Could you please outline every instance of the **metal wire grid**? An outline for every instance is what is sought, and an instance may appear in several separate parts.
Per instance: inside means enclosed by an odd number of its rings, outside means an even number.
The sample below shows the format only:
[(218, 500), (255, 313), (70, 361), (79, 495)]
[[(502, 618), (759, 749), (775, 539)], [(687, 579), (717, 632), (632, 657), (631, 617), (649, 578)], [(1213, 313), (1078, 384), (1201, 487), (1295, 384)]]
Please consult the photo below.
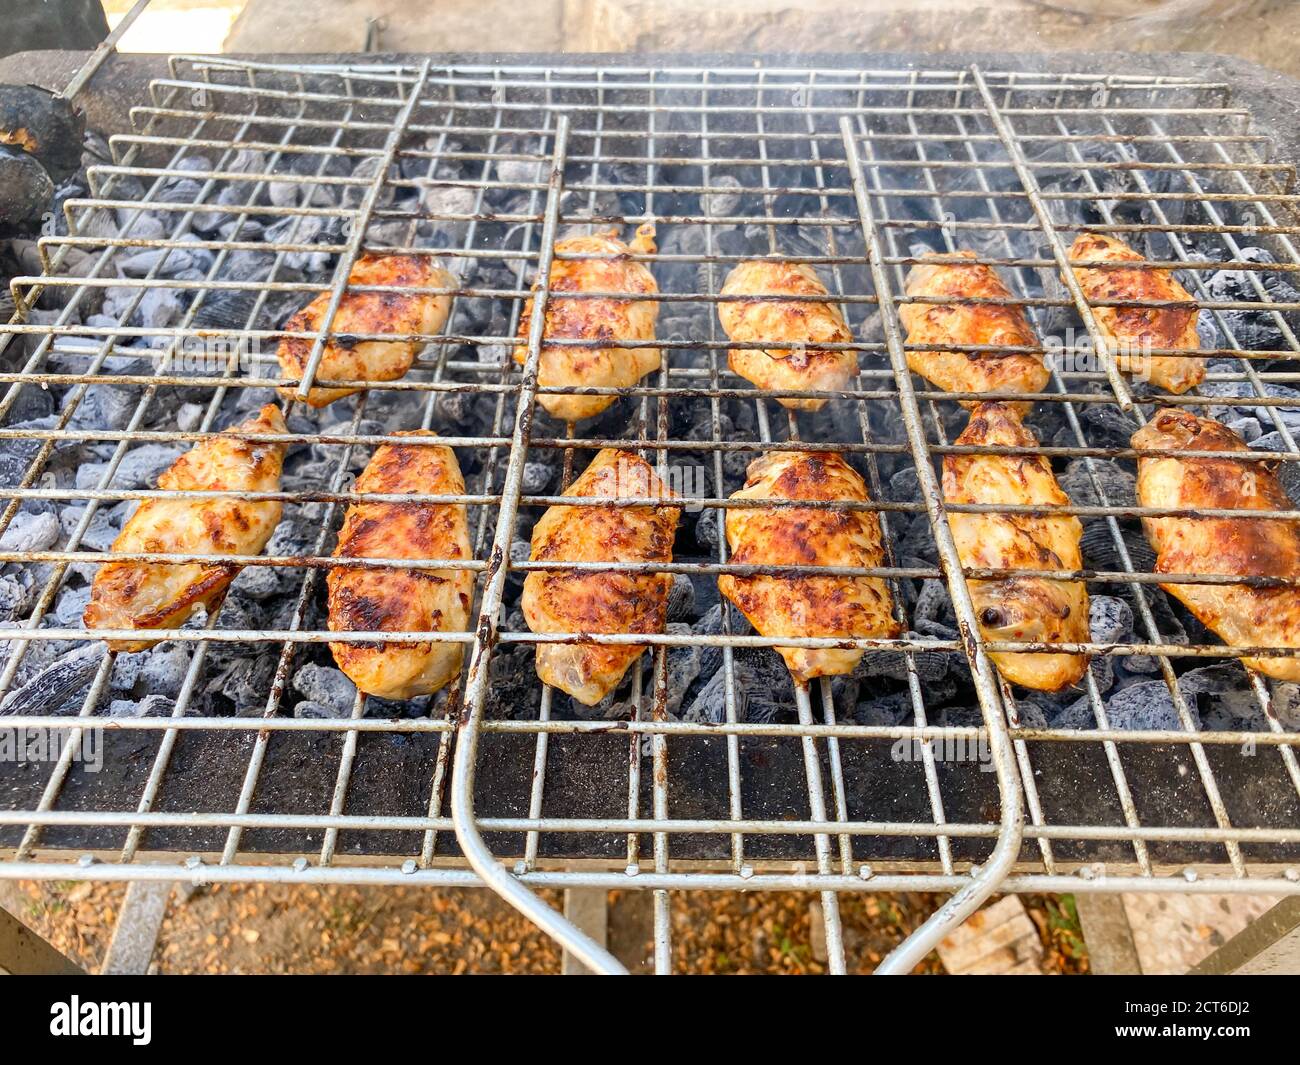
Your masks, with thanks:
[[(122, 456), (136, 442), (197, 440), (220, 424), (239, 390), (276, 386), (268, 301), (329, 291), (331, 319), (362, 249), (436, 254), (461, 273), (448, 326), (407, 378), (358, 396), (345, 431), (291, 431), (285, 440), (338, 450), (326, 490), (266, 494), (319, 515), (320, 533), (311, 555), (253, 560), (305, 572), (289, 625), (269, 632), (228, 628), (214, 612), (204, 629), (174, 634), (196, 648), (171, 718), (114, 721), (115, 728), (163, 733), (134, 809), (58, 810), (72, 755), (57, 762), (34, 807), (3, 811), (0, 822), (26, 829), (3, 875), (174, 879), (176, 862), (143, 850), (146, 834), (179, 827), (224, 830), (221, 852), (187, 860), (197, 878), (490, 884), (597, 969), (613, 962), (530, 893), (537, 886), (643, 887), (655, 891), (656, 967), (671, 969), (667, 892), (684, 889), (820, 889), (832, 969), (844, 968), (837, 892), (935, 889), (955, 894), (887, 964), (904, 970), (994, 890), (1187, 890), (1296, 891), (1296, 870), (1251, 863), (1252, 847), (1300, 843), (1293, 812), (1252, 818), (1216, 779), (1215, 753), (1254, 743), (1300, 795), (1295, 753), (1274, 713), (1267, 733), (1196, 732), (1170, 659), (1224, 655), (1223, 647), (1168, 645), (1120, 533), (1136, 510), (1112, 504), (1093, 470), (1098, 505), (1070, 509), (1107, 522), (1123, 570), (1080, 575), (1131, 586), (1147, 642), (1092, 652), (1157, 655), (1183, 730), (1114, 731), (1092, 674), (1085, 681), (1096, 730), (1028, 729), (985, 652), (1027, 647), (981, 641), (946, 521), (943, 504), (932, 461), (951, 452), (942, 412), (957, 398), (911, 381), (896, 313), (915, 240), (945, 249), (977, 241), (1046, 336), (1052, 315), (1073, 308), (1096, 341), (1098, 328), (1078, 290), (1052, 290), (1072, 230), (1166, 234), (1175, 264), (1216, 321), (1240, 370), (1210, 381), (1249, 381), (1254, 397), (1232, 399), (1272, 418), (1288, 448), (1259, 458), (1295, 462), (1295, 442), (1266, 386), (1296, 377), (1251, 366), (1280, 353), (1243, 349), (1225, 312), (1251, 309), (1273, 317), (1292, 351), (1300, 348), (1285, 315), (1300, 308), (1271, 298), (1260, 272), (1297, 270), (1289, 167), (1273, 161), (1225, 86), (1182, 79), (998, 72), (556, 67), (308, 67), (179, 58), (134, 116), (139, 133), (113, 139), (114, 162), (91, 170), (92, 197), (68, 203), (69, 234), (42, 239), (43, 273), (14, 280), (19, 309), (2, 342), (32, 345), (0, 405), (7, 416), (24, 386), (73, 385), (53, 430), (0, 432), (40, 444), (19, 486), (3, 490), (2, 532), (25, 499), (86, 500), (86, 510), (63, 550), (0, 554), (0, 561), (50, 566), (29, 622), (0, 632), (14, 647), (0, 674), (0, 690), (9, 690), (30, 640), (82, 640), (84, 631), (39, 627), (70, 567), (102, 558), (79, 544), (100, 505), (173, 493), (112, 487)], [(831, 686), (796, 691), (795, 722), (742, 721), (733, 653), (776, 642), (744, 634), (729, 611), (724, 636), (600, 637), (654, 645), (648, 686), (634, 670), (633, 719), (616, 723), (555, 717), (554, 692), (543, 689), (537, 719), (497, 720), (484, 714), (494, 650), (549, 638), (500, 629), (509, 573), (546, 567), (509, 556), (521, 522), (558, 499), (521, 492), (527, 455), (563, 448), (566, 485), (578, 450), (608, 445), (638, 447), (665, 471), (676, 456), (707, 452), (713, 494), (700, 502), (721, 517), (738, 482), (734, 460), (769, 448), (834, 447), (863, 462), (891, 552), (879, 573), (893, 580), (945, 576), (968, 640), (859, 640), (874, 652), (903, 653), (914, 724), (890, 729), (837, 722)], [(362, 696), (342, 722), (284, 717), (283, 690), (302, 646), (342, 637), (309, 627), (312, 599), (348, 490), (349, 463), (390, 436), (364, 430), (367, 406), (414, 392), (428, 428), (440, 398), (464, 392), (492, 397), (491, 433), (439, 441), (483, 459), (469, 492), (479, 599), (472, 631), (433, 636), (469, 644), (464, 688), (427, 718), (367, 718)], [(710, 335), (657, 339), (666, 357), (658, 375), (620, 393), (635, 421), (631, 439), (599, 439), (534, 419), (541, 336), (536, 313), (522, 373), (508, 358), (523, 300), (545, 307), (557, 233), (569, 225), (637, 224), (703, 229), (704, 251), (660, 252), (661, 311), (706, 306)], [(830, 404), (843, 419), (792, 417), (724, 368), (715, 312), (722, 275), (756, 253), (815, 264), (858, 337), (862, 377)], [(348, 812), (361, 737), (372, 732), (438, 735), (426, 817)], [(179, 737), (191, 732), (255, 733), (234, 809), (181, 813), (156, 809)], [(254, 811), (271, 737), (296, 731), (341, 736), (328, 814)], [(589, 816), (547, 805), (552, 736), (581, 745), (607, 742), (625, 735), (626, 816)], [(187, 718), (209, 648), (249, 639), (281, 647), (264, 710), (257, 717)], [(877, 820), (854, 787), (855, 752), (916, 740), (928, 810), (920, 819)], [(1131, 451), (1090, 445), (1080, 411), (1114, 402), (1141, 418), (1128, 386), (1108, 365), (1101, 371), (1058, 369), (1038, 409), (1063, 409), (1075, 443), (1043, 449), (1055, 459), (1132, 458)], [(717, 726), (670, 719), (666, 709), (669, 647), (720, 645), (727, 721)], [(1211, 816), (1175, 825), (1145, 819), (1131, 752), (1182, 752)], [(1077, 816), (1054, 822), (1043, 806), (1041, 764), (1060, 749), (1103, 750), (1118, 817), (1075, 795)], [(967, 653), (983, 720), (968, 726), (932, 726), (914, 655), (939, 650)], [(484, 744), (512, 736), (531, 744), (527, 816), (486, 816), (474, 787)], [(194, 322), (205, 301), (234, 288), (256, 296), (220, 374), (174, 373), (189, 344), (210, 334)], [(760, 816), (762, 781), (745, 752), (767, 739), (798, 745), (806, 817)], [(674, 776), (673, 747), (725, 745), (726, 810), (685, 818), (692, 797)], [(987, 743), (996, 774), (985, 805), (954, 820), (952, 770), (933, 745), (961, 740)], [(60, 440), (111, 442), (114, 456), (96, 489), (44, 488), (40, 477)], [(68, 428), (89, 387), (104, 383), (140, 385), (140, 401), (123, 431)], [(60, 824), (126, 829), (114, 861), (70, 867), (41, 834)], [(278, 866), (243, 846), (245, 829), (324, 829), (319, 853)], [(199, 212), (289, 219), (281, 240), (189, 239)], [(142, 429), (163, 387), (210, 388), (201, 423), (193, 431)], [(899, 523), (920, 512), (929, 516), (942, 565), (902, 567), (892, 553)], [(157, 288), (192, 290), (194, 298), (177, 327), (131, 326), (139, 302)], [(358, 856), (339, 851), (340, 832), (421, 833), (418, 853)], [(1258, 301), (1215, 304), (1204, 287), (1205, 272), (1228, 265), (1247, 271)], [(102, 659), (78, 718), (15, 718), (14, 723), (65, 729), (99, 716), (114, 664)], [(79, 305), (109, 285), (135, 290), (111, 327), (79, 325)], [(912, 459), (924, 498), (889, 502), (878, 464)], [(391, 199), (401, 189), (466, 188), (473, 210), (443, 210)], [(109, 361), (142, 335), (160, 347), (153, 376), (123, 376)], [(333, 274), (319, 282), (278, 281), (286, 255), (337, 255)], [(929, 840), (929, 860), (861, 862), (864, 843)], [(167, 255), (199, 247), (214, 253), (211, 269), (188, 282), (161, 273)], [(673, 436), (672, 403), (707, 403), (709, 440)], [(232, 282), (222, 269), (236, 251), (274, 256), (265, 279)], [(475, 299), (510, 307), (509, 329), (486, 337), (464, 310)], [(269, 207), (263, 194), (286, 183), (348, 193), (343, 203), (303, 197)], [(1133, 860), (1094, 867), (1076, 848), (1088, 840), (1130, 847)], [(480, 260), (508, 265), (516, 281), (510, 289), (462, 280)], [(672, 842), (723, 838), (727, 849), (710, 860), (674, 858)], [(568, 867), (543, 856), (543, 840), (557, 838), (601, 861)], [(1161, 845), (1199, 845), (1206, 860), (1170, 876)], [(120, 258), (145, 248), (163, 253), (142, 278), (115, 277)], [(754, 571), (729, 565), (722, 536), (716, 562), (651, 567), (696, 575)], [(1061, 222), (1057, 213), (1072, 200), (1101, 204), (1102, 225)], [(162, 241), (132, 234), (144, 210), (176, 219)], [(68, 295), (53, 323), (26, 321), (39, 293)], [(899, 410), (906, 438), (877, 440), (879, 404)], [(740, 403), (753, 407), (753, 439), (723, 432)], [(1043, 190), (1038, 173), (1077, 171), (1079, 191)], [(1270, 244), (1276, 264), (1241, 260), (1241, 237)], [(1210, 234), (1232, 263), (1200, 261), (1194, 242)], [(614, 868), (597, 840), (625, 835), (625, 868)], [(1143, 204), (1151, 222), (1117, 220), (1110, 205)], [(522, 834), (520, 851), (485, 844), (483, 832)], [(312, 386), (327, 331), (314, 344), (299, 395)], [(694, 267), (694, 285), (664, 284), (666, 267)], [(498, 345), (499, 362), (465, 358), (467, 345)], [(790, 237), (809, 224), (825, 238), (814, 252)], [(773, 860), (775, 840), (793, 843), (803, 861)], [(1133, 176), (1129, 192), (1101, 187), (1112, 170)], [(1120, 162), (1087, 157), (1097, 145), (1120, 145)], [(93, 256), (74, 276), (65, 263), (72, 248)], [(469, 868), (440, 843), (454, 828)], [(527, 208), (500, 209), (503, 193), (526, 194)], [(112, 232), (92, 229), (102, 210), (118, 212)], [(737, 229), (758, 246), (723, 250)], [(1272, 693), (1257, 676), (1252, 683), (1267, 712)], [(215, 160), (207, 170), (183, 165), (198, 153)], [(853, 438), (827, 437), (828, 427), (849, 424)], [(183, 198), (173, 192), (180, 175), (195, 182)], [(1169, 400), (1208, 407), (1213, 395)], [(1205, 221), (1180, 221), (1191, 203)]]

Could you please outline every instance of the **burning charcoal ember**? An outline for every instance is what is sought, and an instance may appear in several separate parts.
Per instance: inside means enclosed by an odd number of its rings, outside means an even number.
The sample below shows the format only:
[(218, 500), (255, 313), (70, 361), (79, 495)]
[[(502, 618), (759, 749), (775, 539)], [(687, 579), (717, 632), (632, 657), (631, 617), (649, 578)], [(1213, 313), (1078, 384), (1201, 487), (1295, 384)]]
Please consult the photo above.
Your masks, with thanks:
[(743, 195), (740, 191), (742, 184), (739, 178), (729, 174), (715, 175), (710, 182), (711, 191), (700, 196), (702, 212), (711, 217), (719, 217), (732, 216), (738, 214)]
[[(902, 681), (908, 678), (907, 652), (892, 650), (877, 650), (868, 652), (852, 675), (864, 678), (888, 678)], [(950, 652), (941, 651), (920, 650), (911, 653), (919, 679), (924, 683), (940, 680), (949, 673), (951, 665)], [(904, 638), (912, 640), (925, 638), (917, 633), (909, 631)]]
[(28, 604), (28, 592), (19, 579), (12, 574), (0, 574), (0, 621), (9, 622), (20, 616), (25, 610)]
[[(1093, 595), (1090, 602), (1090, 617), (1089, 621), (1091, 640), (1097, 643), (1122, 643), (1131, 642), (1133, 633), (1133, 611), (1125, 600), (1109, 596)], [(1099, 655), (1093, 658), (1091, 669), (1099, 691), (1103, 693), (1108, 692), (1115, 682), (1115, 665), (1117, 661), (1128, 661), (1111, 656)]]
[(58, 518), (52, 513), (36, 513), (21, 511), (14, 516), (9, 526), (0, 537), (0, 550), (15, 552), (33, 552), (49, 550), (59, 539), (62, 532)]
[(0, 143), (12, 146), (37, 159), (54, 182), (62, 182), (70, 178), (81, 165), (85, 124), (83, 116), (66, 100), (34, 85), (2, 85), (0, 89)]
[(333, 708), (336, 716), (349, 716), (355, 701), (357, 687), (339, 669), (308, 663), (299, 668), (293, 678), (294, 689), (308, 701)]
[(543, 462), (531, 461), (525, 463), (522, 471), (521, 490), (524, 495), (538, 495), (543, 494), (552, 481), (554, 474), (554, 468)]
[(143, 695), (159, 694), (175, 696), (179, 693), (192, 657), (192, 650), (188, 643), (168, 642), (159, 643), (152, 651), (142, 653), (145, 660), (140, 667), (137, 683)]
[(21, 685), (11, 690), (0, 703), (0, 715), (36, 716), (75, 713), (79, 711), (92, 679), (105, 653), (105, 646), (98, 641), (68, 650)]
[(117, 699), (110, 702), (108, 712), (109, 717), (122, 718), (166, 717), (172, 715), (175, 704), (172, 699), (162, 695), (150, 695), (140, 699)]
[(52, 218), (51, 212), (54, 193), (54, 186), (45, 170), (35, 158), (22, 151), (0, 144), (0, 237), (36, 233), (47, 217)]
[(69, 628), (79, 627), (83, 613), (90, 597), (90, 587), (74, 589), (64, 587), (58, 594), (53, 613), (55, 621), (60, 627)]

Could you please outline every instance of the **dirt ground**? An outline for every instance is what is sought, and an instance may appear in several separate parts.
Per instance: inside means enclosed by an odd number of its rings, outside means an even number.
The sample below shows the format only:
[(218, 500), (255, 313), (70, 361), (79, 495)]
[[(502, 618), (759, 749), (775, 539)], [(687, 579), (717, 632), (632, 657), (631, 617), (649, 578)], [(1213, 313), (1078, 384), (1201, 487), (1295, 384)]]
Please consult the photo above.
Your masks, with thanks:
[[(446, 974), (555, 974), (561, 970), (559, 947), (487, 891), (278, 885), (220, 885), (172, 896), (153, 960), (157, 973)], [(826, 969), (817, 959), (807, 895), (682, 893), (672, 896), (672, 941), (675, 972), (700, 974), (819, 974)], [(16, 916), (89, 971), (97, 971), (104, 958), (125, 889), (124, 885), (82, 882), (21, 882), (7, 886), (0, 900)], [(849, 971), (866, 974), (933, 910), (939, 899), (929, 894), (843, 897), (842, 914)], [(1071, 904), (1032, 895), (1025, 900), (1045, 945), (1045, 967), (1049, 973), (1085, 973), (1087, 965)], [(626, 911), (644, 908), (641, 893), (613, 893), (610, 899), (615, 949), (632, 969), (647, 971), (651, 948), (647, 923)], [(646, 937), (618, 945), (618, 928), (646, 931)], [(930, 955), (917, 972), (942, 973), (937, 956)], [(544, 896), (558, 907), (558, 893)]]

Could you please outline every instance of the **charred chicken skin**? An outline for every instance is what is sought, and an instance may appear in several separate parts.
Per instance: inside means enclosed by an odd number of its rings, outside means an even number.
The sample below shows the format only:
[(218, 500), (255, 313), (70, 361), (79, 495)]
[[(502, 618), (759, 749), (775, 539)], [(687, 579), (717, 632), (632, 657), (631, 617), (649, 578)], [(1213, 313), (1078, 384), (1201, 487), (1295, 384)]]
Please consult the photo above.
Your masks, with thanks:
[[(992, 581), (970, 580), (969, 587), (981, 633), (987, 640), (1079, 643), (1089, 641), (1089, 601), (1085, 582), (1026, 576)], [(951, 513), (948, 518), (961, 561), (966, 568), (1044, 570), (1080, 570), (1082, 525), (1075, 516), (1043, 517), (1025, 514)], [(954, 454), (943, 457), (943, 488), (945, 499), (950, 504), (997, 504), (1063, 506), (1071, 502), (1058, 485), (1047, 458), (1040, 456)], [(989, 655), (1006, 680), (1035, 690), (1056, 691), (1078, 682), (1088, 667), (1088, 656), (1078, 654), (993, 652)], [(1022, 424), (1013, 404), (983, 403), (974, 409), (967, 427), (956, 440), (957, 445), (1035, 448), (1038, 440)]]
[[(660, 573), (545, 570), (529, 572), (523, 587), (522, 608), (529, 628), (536, 633), (662, 633), (672, 576)], [(530, 557), (535, 561), (630, 562), (671, 562), (679, 506), (559, 505), (549, 508), (533, 528)], [(540, 679), (587, 705), (594, 705), (616, 688), (628, 670), (646, 648), (642, 645), (578, 644), (538, 644), (535, 663)], [(626, 450), (602, 449), (580, 477), (564, 493), (567, 497), (677, 499), (644, 460)]]
[(1071, 261), (1131, 262), (1135, 268), (1071, 267), (1087, 300), (1123, 300), (1188, 301), (1186, 307), (1092, 307), (1092, 313), (1107, 340), (1115, 346), (1117, 364), (1121, 370), (1150, 379), (1153, 384), (1174, 394), (1182, 394), (1201, 382), (1205, 374), (1203, 358), (1148, 355), (1149, 348), (1196, 350), (1199, 346), (1197, 327), (1198, 311), (1190, 296), (1169, 270), (1145, 268), (1143, 257), (1119, 239), (1107, 235), (1087, 233), (1078, 235), (1069, 252)]
[[(399, 379), (408, 372), (425, 341), (417, 340), (354, 340), (356, 334), (435, 334), (443, 328), (452, 302), (449, 294), (345, 292), (329, 330), (334, 336), (326, 343), (314, 380), (384, 382)], [(455, 286), (454, 278), (425, 255), (366, 255), (357, 260), (349, 277), (349, 285), (447, 289)], [(314, 345), (311, 337), (283, 337), (278, 345), (278, 358), (283, 376), (302, 380)], [(284, 328), (297, 333), (318, 330), (323, 326), (331, 295), (325, 291), (287, 321)], [(312, 386), (306, 403), (317, 409), (362, 389), (358, 388)], [(296, 385), (278, 389), (283, 398), (292, 402), (296, 395)]]
[[(740, 576), (726, 573), (719, 577), (719, 589), (749, 620), (760, 634), (769, 637), (893, 637), (901, 631), (892, 614), (892, 598), (884, 580), (876, 577), (812, 576)], [(880, 525), (876, 513), (844, 508), (728, 508), (725, 522), (732, 563), (746, 565), (880, 567), (884, 557)], [(867, 501), (869, 497), (863, 478), (837, 454), (824, 452), (771, 452), (751, 463), (745, 487), (732, 495), (733, 499), (781, 499), (815, 501)], [(796, 682), (851, 672), (866, 652), (856, 649), (812, 649), (776, 647)]]
[[(857, 373), (857, 353), (847, 350), (821, 350), (819, 344), (851, 342), (853, 338), (837, 306), (829, 301), (776, 301), (755, 299), (719, 303), (719, 318), (731, 341), (771, 343), (771, 348), (731, 348), (728, 361), (732, 370), (764, 390), (842, 390)], [(728, 276), (721, 291), (723, 296), (826, 296), (828, 291), (811, 265), (759, 260), (740, 263)], [(824, 406), (826, 398), (778, 398), (787, 409), (815, 411)]]
[[(89, 629), (170, 629), (179, 627), (200, 607), (211, 610), (243, 567), (232, 564), (122, 562), (108, 562), (98, 569), (83, 620)], [(260, 553), (280, 520), (283, 505), (278, 501), (246, 501), (231, 497), (197, 500), (163, 498), (147, 499), (134, 511), (109, 549), (109, 553), (140, 553), (253, 556)], [(285, 434), (287, 429), (278, 407), (266, 404), (255, 417), (199, 443), (159, 476), (157, 488), (174, 491), (278, 492), (285, 444), (238, 439), (235, 435)], [(107, 641), (110, 650), (132, 652), (146, 650), (165, 637), (134, 641)]]
[[(909, 368), (939, 388), (951, 392), (1041, 392), (1051, 376), (1040, 354), (1026, 352), (1006, 353), (960, 350), (964, 345), (1035, 346), (1039, 343), (1020, 306), (955, 302), (942, 304), (908, 303), (899, 305), (899, 319), (908, 330), (907, 345), (942, 345), (959, 350), (906, 352)], [(909, 273), (905, 282), (907, 296), (960, 299), (1010, 299), (1012, 295), (990, 265), (963, 261), (975, 258), (974, 252), (964, 251), (948, 254), (929, 253)], [(975, 407), (975, 401), (962, 401), (964, 406)], [(1024, 411), (1030, 404), (1017, 404)]]
[[(654, 255), (656, 249), (654, 224), (640, 225), (630, 246), (619, 239), (618, 227), (597, 235), (571, 237), (557, 242), (552, 263), (537, 381), (540, 387), (630, 387), (660, 366), (660, 349), (653, 347), (595, 347), (546, 345), (547, 339), (583, 340), (654, 341), (658, 301), (621, 299), (616, 296), (586, 298), (565, 297), (572, 292), (651, 294), (659, 292), (654, 277), (645, 264), (628, 260), (630, 254)], [(567, 395), (541, 392), (536, 401), (555, 418), (571, 423), (595, 416), (616, 402), (614, 395)], [(521, 365), (526, 364), (528, 338), (534, 303), (528, 299), (520, 316), (514, 360)], [(559, 255), (604, 256), (604, 258), (565, 259)]]
[[(473, 586), (473, 573), (465, 569), (366, 568), (338, 566), (327, 574), (328, 624), (331, 631), (416, 632), (459, 632), (467, 629)], [(406, 560), (471, 558), (465, 505), (430, 501), (355, 503), (347, 508), (334, 557)], [(363, 693), (398, 701), (436, 692), (456, 677), (461, 669), (463, 644), (448, 642), (399, 643), (330, 643), (336, 663)], [(416, 444), (380, 446), (353, 487), (356, 493), (464, 495), (464, 481), (454, 452), (450, 447)], [(404, 437), (433, 438), (432, 431), (397, 433)]]
[[(1292, 577), (1300, 576), (1300, 532), (1294, 523), (1277, 519), (1148, 517), (1142, 519), (1148, 537), (1157, 554), (1156, 573)], [(1152, 456), (1138, 459), (1137, 502), (1144, 507), (1180, 509), (1290, 510), (1294, 507), (1274, 472), (1262, 462), (1216, 458), (1185, 458)], [(1203, 623), (1230, 646), (1300, 648), (1300, 588), (1168, 583), (1160, 587), (1183, 603)], [(1132, 446), (1139, 450), (1250, 452), (1244, 441), (1226, 426), (1182, 410), (1164, 409), (1132, 437)], [(1244, 664), (1267, 676), (1284, 681), (1300, 682), (1300, 654), (1290, 657), (1242, 658)]]

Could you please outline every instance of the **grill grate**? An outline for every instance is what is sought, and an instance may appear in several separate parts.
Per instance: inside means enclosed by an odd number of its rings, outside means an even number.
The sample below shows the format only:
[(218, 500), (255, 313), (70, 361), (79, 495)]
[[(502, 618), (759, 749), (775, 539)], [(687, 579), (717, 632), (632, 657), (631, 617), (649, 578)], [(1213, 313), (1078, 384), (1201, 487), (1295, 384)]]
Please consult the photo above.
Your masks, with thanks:
[[(1236, 669), (1218, 698), (1235, 711), (1203, 722), (1188, 673), (1225, 650), (1172, 609), (1139, 556), (1138, 511), (1117, 489), (1114, 468), (1133, 467), (1126, 433), (1150, 416), (1152, 399), (1111, 367), (1069, 360), (1100, 334), (1081, 292), (1056, 280), (1073, 232), (1116, 232), (1183, 276), (1205, 312), (1204, 355), (1215, 360), (1199, 393), (1159, 400), (1257, 424), (1258, 458), (1296, 469), (1296, 334), (1294, 177), (1222, 84), (1167, 77), (930, 70), (461, 66), (290, 66), (210, 58), (176, 58), (80, 196), (65, 203), (68, 227), (40, 240), (41, 271), (12, 282), (19, 311), (4, 330), (0, 444), (14, 473), (0, 490), (0, 561), (28, 578), (27, 600), (0, 631), (10, 650), (0, 670), (5, 723), (72, 736), (107, 724), (103, 784), (65, 751), (51, 766), (4, 765), (0, 876), (463, 884), (488, 882), (597, 969), (613, 962), (530, 893), (537, 886), (641, 887), (655, 892), (657, 968), (671, 969), (667, 893), (690, 888), (820, 890), (832, 969), (845, 967), (836, 896), (843, 891), (941, 890), (953, 896), (886, 966), (904, 971), (994, 890), (1300, 891), (1300, 772), (1294, 752), (1297, 692)], [(769, 448), (840, 449), (865, 470), (889, 546), (886, 575), (908, 636), (863, 642), (871, 670), (853, 682), (768, 694), (785, 708), (756, 706), (755, 662), (780, 662), (724, 602), (717, 632), (699, 622), (658, 637), (597, 638), (654, 645), (607, 717), (583, 716), (531, 674), (531, 634), (517, 623), (518, 577), (536, 568), (516, 546), (596, 447), (639, 448), (662, 475), (698, 471), (697, 515), (670, 564), (622, 565), (679, 573), (704, 600), (729, 563), (718, 525), (750, 457)], [(280, 386), (273, 349), (287, 312), (328, 290), (331, 318), (362, 250), (437, 254), (457, 276), (451, 317), (408, 376), (315, 413), (293, 403), (285, 439), (308, 472), (277, 494), (301, 542), (278, 539), (245, 569), (275, 589), (256, 611), (235, 600), (164, 645), (186, 652), (160, 717), (112, 714), (126, 655), (105, 654), (64, 608), (103, 556), (102, 525), (134, 500), (174, 495), (134, 476), (139, 448), (190, 447)], [(1074, 706), (1045, 704), (1001, 683), (986, 651), (1030, 648), (980, 638), (945, 514), (1033, 509), (944, 505), (933, 467), (964, 420), (955, 398), (909, 378), (898, 312), (906, 269), (922, 251), (963, 248), (998, 268), (1043, 338), (1065, 337), (1050, 384), (1029, 417), (1103, 560), (1080, 572), (1094, 594), (1128, 601), (1137, 623), (1119, 642), (1078, 645), (1099, 655)], [(304, 664), (329, 664), (324, 629), (320, 578), (357, 469), (394, 431), (435, 427), (466, 470), (474, 557), (477, 591), (475, 627), (435, 637), (469, 645), (462, 690), (406, 710), (357, 697), (335, 717), (296, 716), (292, 693)], [(661, 370), (620, 395), (612, 413), (563, 432), (536, 407), (539, 315), (522, 370), (509, 359), (523, 301), (546, 302), (557, 234), (574, 225), (634, 224), (658, 223)], [(727, 371), (716, 317), (724, 272), (756, 254), (815, 264), (851, 325), (863, 373), (820, 413), (792, 415)], [(1171, 718), (1113, 722), (1115, 693), (1141, 683), (1165, 686)], [(243, 660), (256, 698), (214, 714), (212, 693)], [(59, 514), (62, 534), (37, 548), (21, 536), (30, 515)], [(60, 390), (56, 413), (31, 419), (32, 395)], [(312, 386), (327, 333), (319, 333), (297, 394)], [(47, 693), (71, 676), (71, 704), (54, 708)]]

